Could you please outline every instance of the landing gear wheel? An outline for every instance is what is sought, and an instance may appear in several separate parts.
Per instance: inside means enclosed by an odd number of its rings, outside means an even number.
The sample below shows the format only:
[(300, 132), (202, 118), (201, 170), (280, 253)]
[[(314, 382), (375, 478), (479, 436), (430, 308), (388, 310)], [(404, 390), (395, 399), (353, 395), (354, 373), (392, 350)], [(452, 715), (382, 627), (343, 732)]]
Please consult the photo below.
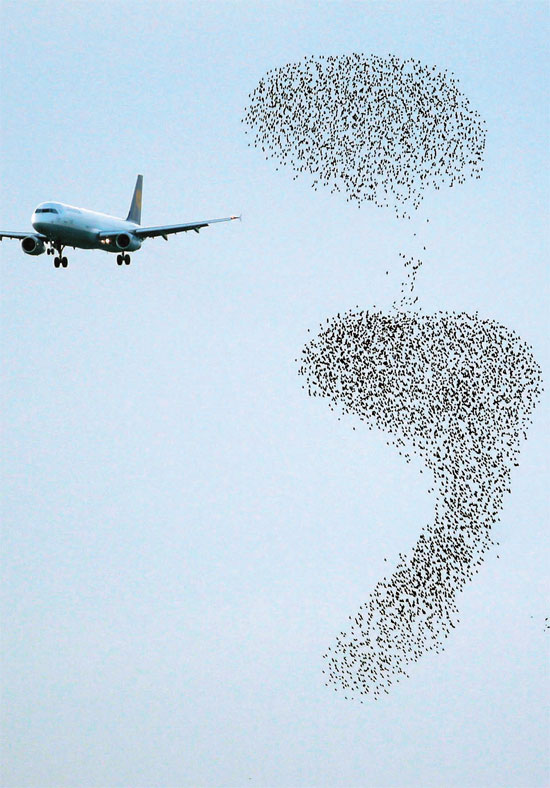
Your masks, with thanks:
[(124, 256), (124, 261), (126, 265), (129, 265), (131, 261), (131, 259), (129, 255), (127, 254), (125, 255)]
[(123, 263), (123, 256), (119, 254), (117, 256), (117, 263), (120, 267)]
[(68, 266), (68, 260), (66, 257), (62, 257), (61, 262), (61, 263), (64, 268), (67, 268)]
[(59, 268), (60, 266), (60, 261), (59, 257), (55, 257), (54, 260), (54, 264), (55, 268)]

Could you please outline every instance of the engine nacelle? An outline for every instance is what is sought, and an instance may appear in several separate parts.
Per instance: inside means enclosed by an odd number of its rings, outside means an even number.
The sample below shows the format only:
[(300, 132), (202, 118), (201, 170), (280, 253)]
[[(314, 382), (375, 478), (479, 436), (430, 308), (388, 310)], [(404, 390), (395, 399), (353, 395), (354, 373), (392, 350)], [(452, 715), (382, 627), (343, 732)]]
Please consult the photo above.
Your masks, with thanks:
[(115, 244), (118, 249), (125, 252), (130, 251), (134, 251), (140, 249), (142, 243), (140, 239), (129, 233), (122, 232), (117, 235), (115, 239)]
[(35, 236), (29, 235), (22, 240), (21, 245), (24, 252), (29, 255), (35, 256), (43, 254), (45, 251), (45, 247), (44, 242)]

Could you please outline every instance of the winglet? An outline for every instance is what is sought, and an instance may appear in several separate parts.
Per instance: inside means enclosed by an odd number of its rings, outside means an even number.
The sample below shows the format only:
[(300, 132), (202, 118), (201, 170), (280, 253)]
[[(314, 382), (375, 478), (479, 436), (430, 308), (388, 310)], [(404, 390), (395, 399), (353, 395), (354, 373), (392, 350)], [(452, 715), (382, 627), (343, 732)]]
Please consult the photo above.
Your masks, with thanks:
[(238, 216), (235, 215), (230, 217), (231, 220), (234, 220), (239, 219), (237, 220), (242, 221), (242, 214), (241, 214)]
[(141, 219), (143, 175), (139, 174), (137, 178), (133, 196), (129, 212), (126, 221), (130, 221), (140, 225)]

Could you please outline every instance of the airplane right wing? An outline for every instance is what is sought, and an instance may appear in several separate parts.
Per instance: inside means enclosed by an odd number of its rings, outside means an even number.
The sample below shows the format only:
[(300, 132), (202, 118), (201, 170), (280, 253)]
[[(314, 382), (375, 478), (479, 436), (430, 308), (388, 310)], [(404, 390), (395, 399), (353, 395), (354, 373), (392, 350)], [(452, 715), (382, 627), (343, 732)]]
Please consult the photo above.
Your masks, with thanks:
[(242, 218), (239, 216), (231, 216), (224, 218), (212, 219), (196, 222), (192, 222), (181, 224), (152, 227), (139, 227), (132, 229), (131, 233), (139, 238), (145, 238), (161, 236), (168, 240), (167, 235), (182, 232), (186, 232), (192, 230), (198, 233), (200, 229), (213, 223), (229, 221)]

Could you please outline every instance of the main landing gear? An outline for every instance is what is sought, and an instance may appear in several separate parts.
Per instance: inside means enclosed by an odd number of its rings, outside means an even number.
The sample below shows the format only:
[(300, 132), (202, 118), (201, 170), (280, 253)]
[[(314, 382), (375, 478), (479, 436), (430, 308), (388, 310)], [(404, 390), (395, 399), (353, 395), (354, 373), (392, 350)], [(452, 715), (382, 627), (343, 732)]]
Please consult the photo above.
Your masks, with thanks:
[(129, 265), (131, 261), (130, 255), (126, 254), (118, 254), (117, 257), (117, 263), (119, 266), (123, 264)]
[(54, 266), (57, 268), (61, 267), (68, 268), (68, 262), (67, 257), (61, 256), (64, 248), (61, 244), (52, 245), (52, 247), (47, 249), (47, 254), (55, 254), (55, 250), (59, 253), (54, 259)]

